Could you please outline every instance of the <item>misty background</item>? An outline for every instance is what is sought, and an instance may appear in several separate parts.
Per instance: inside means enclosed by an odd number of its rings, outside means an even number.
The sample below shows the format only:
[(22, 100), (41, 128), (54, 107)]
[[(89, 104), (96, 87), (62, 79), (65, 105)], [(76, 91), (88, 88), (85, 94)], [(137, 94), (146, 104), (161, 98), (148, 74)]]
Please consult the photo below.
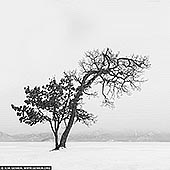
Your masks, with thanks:
[(84, 57), (84, 53), (88, 50), (110, 48), (115, 52), (120, 51), (120, 56), (128, 56), (133, 54), (146, 55), (150, 56), (150, 61), (152, 65), (151, 69), (144, 73), (144, 77), (149, 80), (143, 84), (141, 92), (133, 92), (132, 96), (125, 95), (120, 99), (116, 99), (114, 109), (110, 109), (101, 107), (101, 98), (85, 100), (85, 106), (88, 111), (98, 115), (98, 122), (89, 129), (83, 125), (77, 125), (73, 127), (73, 131), (97, 130), (100, 129), (112, 131), (147, 131), (170, 132), (170, 78), (169, 74), (170, 56), (170, 22), (169, 18), (170, 14), (170, 2), (167, 0), (130, 0), (125, 1), (121, 0), (37, 0), (8, 0), (4, 1), (0, 1), (0, 131), (12, 134), (21, 133), (27, 133), (50, 132), (49, 124), (32, 126), (20, 124), (15, 112), (10, 107), (11, 103), (18, 105), (22, 104), (25, 97), (23, 88), (28, 85), (33, 86), (46, 84), (51, 76), (56, 76), (59, 80), (65, 70), (66, 71), (78, 68), (78, 61)]

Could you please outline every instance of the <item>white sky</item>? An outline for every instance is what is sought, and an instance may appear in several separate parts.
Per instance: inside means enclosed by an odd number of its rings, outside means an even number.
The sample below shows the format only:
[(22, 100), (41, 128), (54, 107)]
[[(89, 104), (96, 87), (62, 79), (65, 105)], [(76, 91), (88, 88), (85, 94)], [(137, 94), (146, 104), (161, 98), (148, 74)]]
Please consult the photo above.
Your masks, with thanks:
[[(109, 47), (115, 52), (120, 51), (122, 55), (140, 54), (145, 55), (149, 55), (152, 67), (145, 75), (149, 81), (144, 84), (141, 92), (134, 92), (132, 96), (125, 96), (115, 102), (116, 108), (112, 110), (101, 108), (97, 100), (90, 100), (87, 104), (88, 110), (98, 115), (98, 122), (93, 128), (99, 128), (115, 130), (145, 130), (170, 131), (170, 78), (169, 74), (170, 56), (170, 2), (167, 0), (130, 0), (125, 1), (121, 0), (22, 0), (7, 0), (0, 2), (0, 79), (1, 83), (0, 88), (0, 131), (12, 133), (20, 133), (29, 132), (48, 131), (48, 126), (37, 126), (34, 128), (20, 124), (14, 112), (10, 107), (11, 103), (18, 105), (22, 104), (24, 97), (24, 92), (23, 87), (29, 85), (41, 85), (54, 75), (59, 78), (62, 74), (62, 72), (70, 69), (74, 69), (78, 66), (78, 62), (83, 56), (84, 52), (97, 48), (101, 49)], [(80, 130), (83, 128), (78, 126), (77, 129)]]

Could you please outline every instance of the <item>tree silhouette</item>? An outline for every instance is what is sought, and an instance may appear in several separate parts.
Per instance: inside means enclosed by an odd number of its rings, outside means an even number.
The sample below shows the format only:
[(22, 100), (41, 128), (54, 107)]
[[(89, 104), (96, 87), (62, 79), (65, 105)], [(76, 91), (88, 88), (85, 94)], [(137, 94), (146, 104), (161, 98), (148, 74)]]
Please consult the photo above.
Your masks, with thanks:
[[(70, 103), (74, 97), (75, 91), (75, 89), (72, 82), (73, 80), (71, 76), (64, 73), (64, 78), (62, 78), (58, 84), (55, 78), (50, 79), (49, 84), (45, 84), (47, 85), (41, 87), (37, 87), (37, 86), (32, 89), (31, 90), (29, 86), (24, 88), (26, 96), (26, 100), (24, 102), (25, 104), (21, 106), (17, 106), (11, 105), (13, 109), (17, 112), (17, 117), (18, 115), (20, 123), (25, 123), (31, 126), (36, 124), (38, 123), (42, 123), (49, 122), (52, 131), (54, 136), (55, 142), (55, 146), (54, 150), (58, 150), (60, 148), (59, 139), (59, 130), (62, 124), (63, 124), (66, 129), (68, 121), (69, 120), (71, 116), (71, 112), (72, 108)], [(95, 122), (96, 118), (93, 114), (89, 113), (82, 108), (82, 103), (78, 103), (77, 111), (76, 114), (75, 119), (75, 123), (77, 122), (81, 122), (87, 125), (89, 125), (94, 122)]]
[(76, 92), (72, 101), (72, 112), (66, 129), (62, 135), (61, 141), (60, 143), (61, 147), (65, 147), (66, 142), (70, 131), (73, 125), (79, 101), (82, 100), (83, 95), (90, 95), (94, 96), (96, 95), (95, 91), (94, 93), (88, 92), (97, 84), (101, 85), (101, 92), (104, 99), (103, 102), (104, 106), (113, 106), (115, 97), (120, 97), (123, 93), (130, 94), (132, 90), (136, 90), (134, 89), (140, 90), (140, 84), (145, 81), (141, 76), (144, 70), (149, 68), (150, 66), (147, 56), (135, 56), (133, 55), (129, 57), (120, 57), (118, 53), (114, 54), (111, 49), (107, 48), (107, 49), (100, 52), (99, 50), (95, 50), (85, 53), (85, 58), (80, 61), (80, 72), (77, 74), (76, 72), (72, 72), (71, 75), (78, 84), (77, 89), (76, 87)]
[[(80, 61), (80, 68), (79, 72), (74, 71), (65, 73), (64, 78), (63, 77), (57, 85), (55, 78), (50, 80), (50, 83), (45, 86), (40, 87), (36, 87), (33, 89), (28, 88), (30, 87), (25, 88), (26, 98), (27, 98), (24, 102), (27, 104), (19, 107), (12, 105), (12, 108), (16, 111), (18, 116), (20, 117), (20, 121), (28, 124), (33, 125), (39, 122), (43, 122), (47, 121), (49, 122), (55, 138), (55, 149), (59, 149), (61, 147), (66, 147), (66, 142), (71, 129), (74, 123), (79, 122), (86, 123), (84, 124), (88, 125), (96, 121), (96, 118), (93, 114), (89, 113), (82, 108), (82, 104), (83, 96), (87, 95), (90, 96), (96, 96), (97, 92), (91, 92), (94, 88), (95, 85), (99, 85), (101, 90), (100, 90), (103, 97), (103, 106), (113, 106), (115, 98), (120, 96), (124, 94), (130, 94), (134, 90), (140, 90), (141, 83), (144, 82), (142, 75), (144, 71), (150, 67), (150, 65), (147, 57), (143, 56), (133, 55), (129, 57), (121, 57), (119, 53), (113, 53), (111, 49), (107, 48), (107, 49), (102, 51), (96, 50), (90, 51), (86, 53), (84, 59)], [(60, 142), (58, 142), (58, 131), (62, 123), (65, 123), (65, 128), (60, 138)]]

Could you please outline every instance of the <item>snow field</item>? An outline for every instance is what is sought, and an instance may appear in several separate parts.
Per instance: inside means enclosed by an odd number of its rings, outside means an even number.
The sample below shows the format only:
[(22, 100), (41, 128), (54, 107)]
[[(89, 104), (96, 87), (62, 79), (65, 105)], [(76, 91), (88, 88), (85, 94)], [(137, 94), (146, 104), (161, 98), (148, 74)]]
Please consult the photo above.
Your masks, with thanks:
[(107, 142), (71, 142), (67, 144), (67, 149), (62, 149), (58, 151), (49, 152), (49, 150), (53, 148), (53, 143), (47, 142), (22, 142), (18, 143), (12, 142), (0, 142), (0, 165), (19, 165), (17, 166), (26, 165), (28, 166), (33, 165), (51, 165), (53, 170), (170, 170), (170, 143), (155, 143), (151, 142), (145, 143)]

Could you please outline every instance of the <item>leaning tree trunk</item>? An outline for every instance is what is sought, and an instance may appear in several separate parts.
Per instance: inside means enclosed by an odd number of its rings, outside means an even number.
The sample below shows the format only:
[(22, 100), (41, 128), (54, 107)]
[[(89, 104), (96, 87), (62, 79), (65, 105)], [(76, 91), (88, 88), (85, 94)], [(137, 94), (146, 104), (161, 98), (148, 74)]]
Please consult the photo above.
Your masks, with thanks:
[(60, 147), (66, 148), (66, 144), (68, 136), (73, 125), (75, 116), (76, 114), (77, 104), (80, 99), (80, 96), (84, 95), (82, 93), (82, 87), (81, 90), (79, 90), (74, 99), (72, 102), (73, 102), (72, 105), (73, 103), (71, 116), (70, 118), (67, 126), (66, 127), (66, 128), (61, 137), (60, 143), (59, 146)]
[(70, 131), (73, 125), (75, 116), (75, 110), (76, 112), (75, 107), (73, 110), (70, 118), (67, 126), (61, 137), (59, 148), (60, 147), (66, 148), (66, 144), (68, 137)]
[(83, 80), (82, 85), (77, 88), (78, 91), (76, 95), (75, 96), (74, 100), (72, 101), (73, 103), (72, 110), (73, 108), (70, 119), (69, 120), (68, 125), (67, 125), (65, 130), (62, 135), (61, 138), (59, 146), (60, 147), (66, 148), (66, 144), (69, 133), (73, 125), (75, 116), (76, 115), (76, 111), (78, 102), (80, 99), (80, 98), (83, 94), (84, 89), (89, 87), (97, 77), (99, 75), (96, 75), (92, 78), (89, 80), (87, 84), (85, 82), (88, 78), (90, 75), (89, 73), (88, 75), (84, 76)]

